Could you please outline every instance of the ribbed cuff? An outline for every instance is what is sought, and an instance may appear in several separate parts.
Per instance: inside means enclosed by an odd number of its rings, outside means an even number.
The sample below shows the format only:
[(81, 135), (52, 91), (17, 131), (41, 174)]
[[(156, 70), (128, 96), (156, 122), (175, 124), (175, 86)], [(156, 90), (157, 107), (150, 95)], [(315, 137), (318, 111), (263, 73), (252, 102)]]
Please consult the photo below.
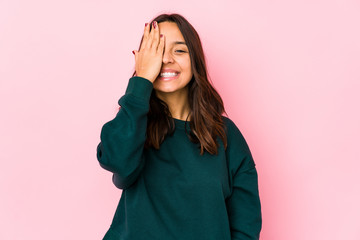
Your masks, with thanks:
[(126, 94), (131, 94), (146, 101), (149, 101), (153, 89), (153, 85), (152, 82), (147, 79), (141, 77), (135, 76), (131, 78), (130, 77), (129, 82), (126, 90)]

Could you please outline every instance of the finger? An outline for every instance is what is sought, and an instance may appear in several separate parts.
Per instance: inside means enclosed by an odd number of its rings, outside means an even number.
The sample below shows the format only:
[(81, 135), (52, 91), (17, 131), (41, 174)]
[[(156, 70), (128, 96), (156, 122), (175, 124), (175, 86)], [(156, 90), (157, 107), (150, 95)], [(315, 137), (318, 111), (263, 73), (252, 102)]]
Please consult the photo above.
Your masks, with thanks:
[(146, 23), (145, 24), (143, 38), (142, 43), (140, 49), (142, 49), (146, 46), (149, 36), (149, 34), (150, 24)]
[(165, 36), (162, 34), (160, 34), (160, 40), (159, 44), (157, 48), (157, 53), (159, 54), (163, 54), (164, 50), (165, 42)]
[(153, 38), (152, 45), (151, 47), (156, 51), (158, 47), (159, 43), (159, 37), (160, 39), (159, 30), (158, 24), (159, 23), (155, 22), (154, 32), (153, 35), (154, 33)]
[(145, 23), (144, 32), (144, 37), (148, 37), (149, 33), (149, 31), (150, 25), (147, 23)]
[(131, 51), (133, 52), (135, 60), (135, 71), (137, 71), (137, 65), (138, 53), (140, 53), (136, 50)]
[(148, 48), (151, 48), (154, 36), (154, 34), (156, 29), (154, 28), (157, 28), (157, 24), (156, 21), (154, 21), (150, 24), (152, 24), (149, 35), (147, 40), (148, 40), (146, 44), (147, 49)]
[(138, 53), (138, 51), (137, 50), (133, 50), (132, 53), (134, 54), (135, 58), (137, 57)]
[(132, 52), (134, 55), (135, 60), (135, 64), (136, 64), (138, 55), (138, 51), (137, 50), (133, 50)]

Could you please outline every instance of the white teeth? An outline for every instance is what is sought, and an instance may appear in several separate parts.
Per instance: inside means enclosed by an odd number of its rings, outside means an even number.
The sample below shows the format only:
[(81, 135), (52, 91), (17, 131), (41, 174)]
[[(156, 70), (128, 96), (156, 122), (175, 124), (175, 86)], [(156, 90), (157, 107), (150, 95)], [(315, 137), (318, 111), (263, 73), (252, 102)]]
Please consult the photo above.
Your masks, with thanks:
[(169, 77), (178, 75), (178, 73), (170, 72), (164, 72), (159, 75), (162, 77)]

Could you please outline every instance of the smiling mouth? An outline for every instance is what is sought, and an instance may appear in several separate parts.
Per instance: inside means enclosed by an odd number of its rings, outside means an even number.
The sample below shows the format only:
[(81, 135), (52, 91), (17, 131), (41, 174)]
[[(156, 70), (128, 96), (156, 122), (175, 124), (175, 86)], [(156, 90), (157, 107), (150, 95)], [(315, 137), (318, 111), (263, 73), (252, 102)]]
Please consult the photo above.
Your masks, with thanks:
[(181, 72), (163, 72), (159, 74), (158, 79), (164, 81), (177, 79), (179, 77), (180, 73)]
[(180, 74), (178, 73), (180, 72), (163, 72), (162, 74), (161, 72), (159, 76), (162, 77), (174, 77)]

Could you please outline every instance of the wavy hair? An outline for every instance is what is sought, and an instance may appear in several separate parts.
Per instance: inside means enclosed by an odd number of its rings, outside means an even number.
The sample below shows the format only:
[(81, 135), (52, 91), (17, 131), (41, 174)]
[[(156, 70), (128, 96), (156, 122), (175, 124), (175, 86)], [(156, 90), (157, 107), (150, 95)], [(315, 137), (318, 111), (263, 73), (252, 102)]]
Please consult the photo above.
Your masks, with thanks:
[[(209, 81), (204, 54), (201, 42), (198, 34), (191, 24), (181, 15), (177, 14), (162, 14), (152, 19), (158, 23), (165, 22), (175, 22), (183, 36), (189, 51), (193, 76), (188, 85), (188, 98), (190, 109), (189, 117), (190, 132), (187, 133), (190, 140), (195, 143), (199, 144), (201, 156), (206, 151), (211, 154), (217, 154), (219, 145), (218, 136), (222, 141), (226, 149), (227, 141), (225, 130), (225, 125), (222, 116), (225, 111), (222, 99)], [(145, 148), (153, 147), (159, 149), (166, 136), (173, 133), (175, 129), (175, 125), (167, 104), (156, 96), (154, 89), (150, 99), (150, 108), (147, 117), (148, 117)], [(143, 40), (143, 36), (139, 46), (140, 51), (140, 48)], [(150, 29), (152, 28), (152, 24), (150, 24)], [(136, 75), (135, 71), (132, 76)]]

